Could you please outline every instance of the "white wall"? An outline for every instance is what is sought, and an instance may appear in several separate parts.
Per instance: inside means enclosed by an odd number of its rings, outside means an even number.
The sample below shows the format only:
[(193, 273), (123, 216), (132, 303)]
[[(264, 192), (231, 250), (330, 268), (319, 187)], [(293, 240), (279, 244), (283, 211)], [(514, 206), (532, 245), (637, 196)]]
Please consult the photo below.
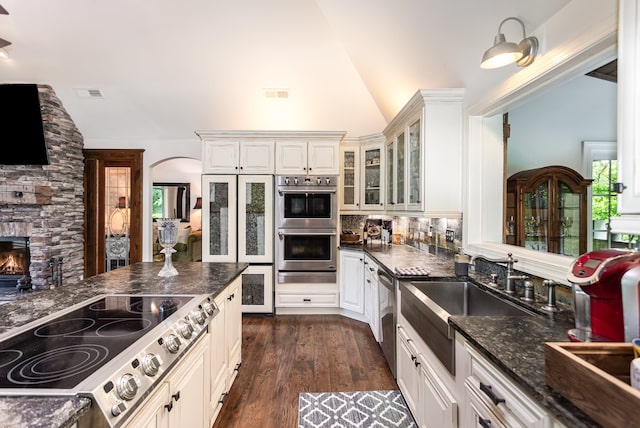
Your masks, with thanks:
[(553, 89), (517, 108), (509, 111), (509, 121), (511, 125), (511, 136), (508, 145), (507, 177), (519, 171), (552, 165), (564, 165), (584, 174), (582, 160), (582, 141), (616, 141), (617, 128), (617, 94), (617, 84), (587, 76), (580, 76), (561, 86)]

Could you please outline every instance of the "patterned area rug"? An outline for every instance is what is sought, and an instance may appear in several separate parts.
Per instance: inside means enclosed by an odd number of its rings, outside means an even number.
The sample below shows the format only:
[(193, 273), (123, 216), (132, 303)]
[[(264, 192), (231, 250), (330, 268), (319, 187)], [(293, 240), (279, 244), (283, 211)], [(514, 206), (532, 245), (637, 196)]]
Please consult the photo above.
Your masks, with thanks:
[(299, 393), (299, 405), (298, 428), (388, 428), (392, 427), (407, 428), (416, 428), (417, 426), (411, 415), (399, 390), (379, 390), (377, 391), (343, 392), (333, 393)]

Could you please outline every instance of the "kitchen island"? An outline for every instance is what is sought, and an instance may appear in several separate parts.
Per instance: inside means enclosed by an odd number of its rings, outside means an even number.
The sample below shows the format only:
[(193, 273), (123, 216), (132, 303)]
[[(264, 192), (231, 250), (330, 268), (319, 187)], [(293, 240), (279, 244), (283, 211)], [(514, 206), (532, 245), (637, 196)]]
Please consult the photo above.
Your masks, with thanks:
[[(363, 251), (383, 267), (399, 281), (415, 279), (426, 280), (462, 280), (469, 279), (489, 292), (499, 294), (502, 299), (515, 302), (536, 312), (539, 316), (525, 317), (487, 316), (453, 316), (449, 318), (449, 325), (461, 336), (556, 419), (568, 427), (595, 427), (600, 426), (583, 412), (545, 384), (544, 342), (567, 342), (566, 330), (574, 327), (573, 311), (569, 305), (561, 306), (561, 311), (551, 314), (540, 310), (541, 299), (532, 305), (518, 299), (524, 293), (519, 284), (516, 296), (507, 295), (502, 291), (487, 286), (491, 279), (489, 275), (469, 270), (468, 279), (455, 276), (453, 259), (441, 254), (437, 256), (406, 245), (376, 245), (372, 246), (352, 245), (343, 245), (340, 250), (355, 251)], [(407, 266), (418, 267), (430, 272), (427, 277), (399, 276), (395, 268)], [(461, 422), (460, 427), (465, 425)]]
[[(197, 295), (208, 294), (214, 297), (220, 293), (249, 266), (244, 263), (173, 263), (179, 272), (178, 276), (165, 278), (156, 276), (164, 263), (147, 263), (136, 264), (82, 280), (74, 284), (68, 284), (54, 289), (19, 293), (14, 300), (0, 305), (0, 326), (1, 340), (11, 335), (14, 330), (57, 313), (86, 300), (107, 294)], [(71, 426), (86, 412), (90, 411), (91, 399), (73, 396), (0, 396), (0, 426), (23, 427), (62, 427)]]

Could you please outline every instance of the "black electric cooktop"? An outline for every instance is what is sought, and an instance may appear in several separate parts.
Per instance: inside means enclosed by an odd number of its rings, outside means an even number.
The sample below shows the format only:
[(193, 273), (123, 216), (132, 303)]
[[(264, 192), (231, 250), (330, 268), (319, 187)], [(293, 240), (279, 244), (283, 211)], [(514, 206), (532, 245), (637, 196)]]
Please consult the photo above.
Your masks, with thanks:
[(108, 295), (20, 333), (0, 342), (0, 396), (3, 388), (24, 388), (26, 393), (31, 389), (72, 389), (86, 378), (102, 367), (124, 350), (157, 326), (168, 317), (191, 300), (194, 296)]

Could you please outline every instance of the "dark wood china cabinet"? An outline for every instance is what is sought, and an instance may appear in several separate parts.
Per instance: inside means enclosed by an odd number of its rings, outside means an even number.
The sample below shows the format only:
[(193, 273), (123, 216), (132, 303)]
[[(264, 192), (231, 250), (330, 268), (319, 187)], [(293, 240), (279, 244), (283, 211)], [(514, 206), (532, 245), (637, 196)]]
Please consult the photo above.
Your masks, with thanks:
[(587, 252), (588, 190), (592, 180), (583, 178), (578, 172), (563, 166), (548, 166), (519, 172), (508, 178), (507, 183), (504, 242), (534, 250), (543, 251), (575, 257)]

